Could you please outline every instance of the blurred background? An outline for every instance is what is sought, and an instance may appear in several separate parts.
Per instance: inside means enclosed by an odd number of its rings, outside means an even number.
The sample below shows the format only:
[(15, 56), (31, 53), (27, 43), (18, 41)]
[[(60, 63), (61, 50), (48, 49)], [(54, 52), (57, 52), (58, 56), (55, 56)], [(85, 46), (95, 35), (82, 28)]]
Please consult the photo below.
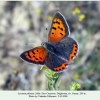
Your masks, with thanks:
[(81, 85), (80, 90), (100, 90), (100, 2), (98, 1), (92, 2), (94, 1), (79, 1), (75, 2), (71, 1), (70, 2), (66, 1), (58, 1), (46, 2), (40, 1), (42, 2), (32, 1), (15, 1), (17, 2), (10, 1), (4, 2), (6, 1), (0, 1), (0, 90), (47, 90), (47, 79), (45, 75), (43, 70), (40, 70), (40, 65), (30, 64), (22, 60), (19, 55), (24, 51), (35, 47), (41, 45), (41, 43), (47, 41), (48, 33), (51, 23), (53, 17), (56, 12), (59, 11), (64, 15), (69, 25), (71, 33), (71, 37), (75, 38), (78, 42), (79, 46), (79, 52), (77, 57), (74, 61), (74, 63), (69, 66), (67, 70), (63, 71), (60, 76), (60, 80), (62, 80), (62, 83), (60, 87), (60, 90), (69, 90), (69, 85), (70, 87), (71, 82), (76, 82), (80, 84)]

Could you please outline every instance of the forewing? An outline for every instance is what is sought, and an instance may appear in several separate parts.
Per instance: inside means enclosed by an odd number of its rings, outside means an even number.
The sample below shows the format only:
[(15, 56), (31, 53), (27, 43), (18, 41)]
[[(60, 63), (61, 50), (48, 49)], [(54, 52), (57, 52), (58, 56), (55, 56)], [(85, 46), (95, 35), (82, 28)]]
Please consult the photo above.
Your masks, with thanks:
[(70, 30), (66, 20), (63, 15), (59, 12), (57, 12), (54, 17), (53, 19), (49, 33), (48, 40), (50, 42), (56, 43), (62, 39), (66, 36), (68, 36), (70, 34)]
[(35, 48), (34, 48), (26, 51), (21, 54), (20, 57), (24, 60), (30, 63), (43, 64), (44, 64), (44, 63), (47, 53), (44, 47), (40, 46)]

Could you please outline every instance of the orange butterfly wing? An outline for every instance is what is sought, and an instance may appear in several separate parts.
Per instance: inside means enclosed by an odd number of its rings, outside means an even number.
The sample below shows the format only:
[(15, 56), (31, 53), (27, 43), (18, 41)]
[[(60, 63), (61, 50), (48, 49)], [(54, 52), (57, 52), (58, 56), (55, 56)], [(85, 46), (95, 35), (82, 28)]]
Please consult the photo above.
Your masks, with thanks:
[(68, 25), (63, 15), (59, 12), (57, 12), (54, 17), (53, 19), (49, 33), (48, 40), (50, 42), (56, 43), (62, 39), (66, 36), (68, 36), (70, 34), (70, 30)]
[(33, 49), (28, 50), (24, 52), (20, 55), (21, 58), (26, 61), (31, 63), (44, 64), (44, 63), (47, 53), (44, 47), (40, 46), (38, 47), (37, 47)]

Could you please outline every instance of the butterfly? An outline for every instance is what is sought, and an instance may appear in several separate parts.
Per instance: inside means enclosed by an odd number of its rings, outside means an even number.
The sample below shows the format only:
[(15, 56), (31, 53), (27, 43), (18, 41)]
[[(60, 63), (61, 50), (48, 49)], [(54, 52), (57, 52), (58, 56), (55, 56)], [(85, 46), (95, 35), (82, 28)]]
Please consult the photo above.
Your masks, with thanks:
[(72, 63), (74, 58), (76, 58), (78, 50), (78, 46), (77, 42), (73, 38), (69, 37), (70, 33), (70, 30), (67, 22), (64, 16), (59, 12), (57, 12), (54, 16), (49, 32), (48, 37), (48, 42), (46, 42), (42, 43), (42, 45), (26, 51), (21, 54), (20, 57), (24, 60), (30, 63), (45, 65), (51, 70), (57, 72), (63, 71), (63, 70), (67, 68), (68, 65)]

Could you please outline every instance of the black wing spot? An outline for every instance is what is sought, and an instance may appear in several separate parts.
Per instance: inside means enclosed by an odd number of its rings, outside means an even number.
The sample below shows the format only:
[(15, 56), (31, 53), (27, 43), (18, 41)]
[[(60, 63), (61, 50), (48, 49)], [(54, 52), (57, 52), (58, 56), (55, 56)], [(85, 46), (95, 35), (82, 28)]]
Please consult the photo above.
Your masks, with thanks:
[(63, 36), (63, 34), (61, 32), (60, 34)]
[(52, 29), (56, 30), (55, 26), (54, 28), (53, 26)]
[(67, 64), (64, 65), (67, 66)]
[(28, 52), (28, 55), (31, 59), (31, 56)]
[(39, 52), (38, 49), (37, 52)]
[(77, 45), (74, 46), (77, 48)]
[(73, 56), (71, 56), (71, 59), (73, 59)]
[(63, 28), (59, 28), (62, 30), (63, 32)]
[(62, 70), (62, 68), (59, 68), (59, 70)]
[(38, 60), (38, 58), (34, 58), (37, 60)]
[(63, 31), (63, 28), (61, 28), (58, 26), (59, 29)]
[(32, 52), (34, 54), (35, 54), (33, 50)]
[(76, 55), (76, 53), (73, 54)]
[(52, 22), (55, 24), (57, 22)]
[(53, 32), (52, 34), (54, 34)]
[(56, 21), (56, 23), (60, 24), (60, 22)]
[(42, 60), (42, 58), (40, 56), (39, 58)]
[(60, 29), (59, 25), (58, 28)]
[(77, 49), (74, 50), (77, 51)]

